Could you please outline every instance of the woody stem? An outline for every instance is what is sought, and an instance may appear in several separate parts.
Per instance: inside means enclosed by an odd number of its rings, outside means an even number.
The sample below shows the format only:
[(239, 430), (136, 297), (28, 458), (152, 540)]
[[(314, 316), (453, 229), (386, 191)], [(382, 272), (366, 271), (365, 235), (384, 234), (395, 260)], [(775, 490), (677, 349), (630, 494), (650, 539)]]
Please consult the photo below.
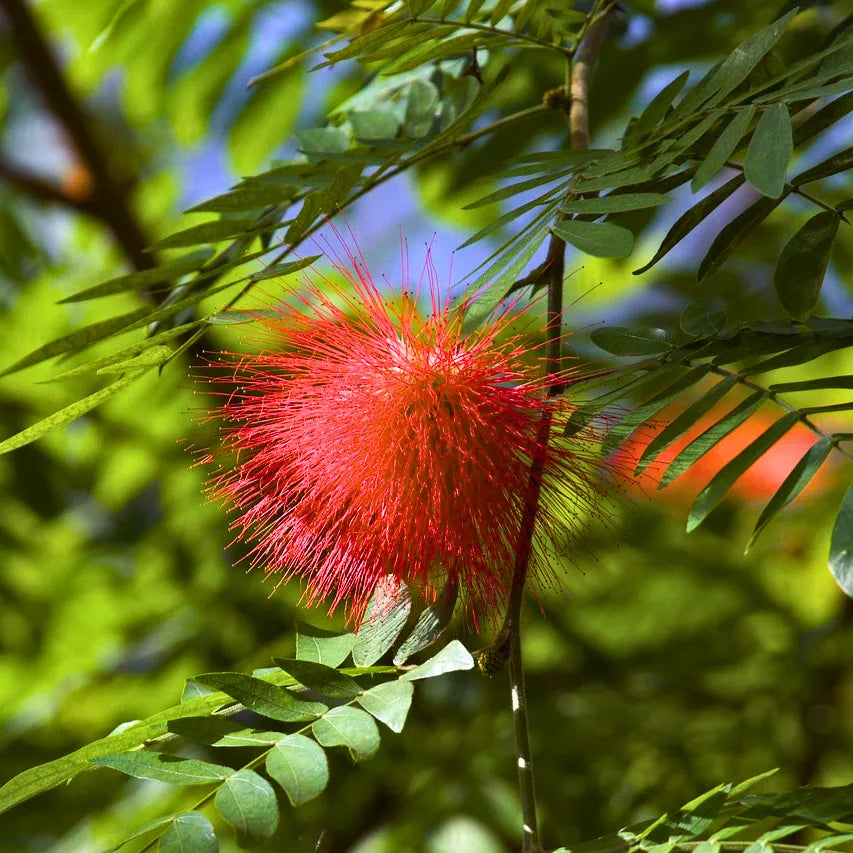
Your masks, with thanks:
[[(552, 418), (550, 412), (546, 412), (540, 422), (537, 437), (537, 452), (532, 460), (527, 490), (524, 501), (521, 526), (507, 611), (499, 642), (507, 646), (523, 829), (522, 853), (542, 853), (543, 848), (540, 842), (529, 736), (528, 715), (521, 642), (521, 610), (541, 492), (542, 479), (548, 450)], [(573, 149), (588, 148), (588, 114), (587, 103), (589, 75), (604, 36), (611, 3), (607, 0), (598, 0), (589, 14), (592, 22), (586, 31), (580, 49), (567, 70), (566, 87), (570, 95), (569, 118), (570, 143)], [(553, 232), (549, 243), (544, 275), (548, 292), (546, 323), (546, 374), (552, 380), (558, 380), (562, 369), (562, 327), (565, 242)], [(552, 381), (549, 390), (551, 396), (561, 393), (558, 381)]]

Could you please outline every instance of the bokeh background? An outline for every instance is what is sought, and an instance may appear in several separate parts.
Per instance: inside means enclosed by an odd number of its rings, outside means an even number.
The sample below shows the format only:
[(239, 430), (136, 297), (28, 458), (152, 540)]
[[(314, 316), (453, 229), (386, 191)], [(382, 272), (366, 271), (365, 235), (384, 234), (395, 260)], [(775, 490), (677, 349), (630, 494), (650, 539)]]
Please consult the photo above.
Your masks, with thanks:
[[(606, 524), (592, 524), (564, 560), (565, 587), (528, 608), (526, 640), (534, 751), (545, 841), (552, 846), (587, 839), (674, 807), (718, 783), (781, 767), (770, 787), (849, 783), (853, 777), (853, 611), (826, 569), (830, 530), (851, 470), (832, 463), (745, 556), (743, 551), (758, 512), (805, 448), (795, 433), (749, 473), (704, 526), (686, 535), (686, 508), (722, 460), (657, 493), (653, 476), (615, 502)], [(249, 91), (249, 78), (317, 40), (312, 23), (340, 9), (334, 2), (103, 0), (1, 0), (0, 10), (0, 368), (53, 337), (138, 305), (131, 295), (58, 306), (64, 296), (145, 263), (140, 248), (202, 217), (181, 212), (294, 149), (291, 130), (323, 124), (326, 112), (365, 84), (365, 73), (355, 65), (307, 73), (310, 62)], [(295, 584), (270, 597), (259, 573), (245, 575), (228, 543), (227, 516), (203, 496), (204, 474), (186, 448), (212, 440), (201, 416), (213, 403), (187, 357), (142, 380), (69, 427), (0, 459), (0, 781), (178, 701), (185, 678), (199, 672), (260, 667), (291, 652), (297, 618), (329, 629), (343, 626), (320, 610), (304, 613)], [(512, 729), (505, 679), (464, 673), (422, 684), (402, 736), (387, 735), (376, 758), (356, 767), (343, 752), (335, 758), (329, 790), (297, 811), (284, 806), (282, 831), (268, 850), (314, 850), (322, 830), (324, 851), (491, 853), (515, 848), (518, 823)], [(452, 251), (497, 210), (460, 208), (489, 190), (507, 157), (562, 144), (562, 134), (548, 117), (389, 183), (348, 212), (347, 221), (376, 275), (398, 276), (401, 232), (407, 237), (413, 269), (429, 242), (442, 281), (459, 284), (490, 247)], [(701, 72), (782, 10), (780, 2), (688, 2), (625, 1), (603, 51), (591, 94), (594, 144), (611, 145), (629, 117), (681, 69)], [(713, 233), (702, 228), (647, 276), (631, 276), (690, 198), (686, 188), (664, 212), (631, 214), (638, 249), (628, 261), (568, 257), (573, 345), (585, 360), (597, 357), (584, 332), (601, 321), (676, 327), (679, 312), (698, 292), (691, 272)], [(0, 851), (102, 851), (134, 826), (177, 807), (191, 793), (98, 770), (0, 816)], [(721, 295), (739, 316), (783, 316), (768, 284), (780, 248), (804, 216), (794, 200), (762, 225), (741, 253), (703, 285), (701, 295)], [(50, 383), (57, 366), (43, 365), (0, 379), (0, 436), (8, 436), (97, 387), (91, 376)], [(562, 69), (536, 54), (519, 56), (500, 96), (506, 109), (533, 104), (561, 79)], [(831, 316), (851, 315), (853, 240), (837, 239), (821, 308)], [(841, 18), (840, 3), (808, 3), (794, 23), (796, 51), (816, 49)], [(853, 125), (848, 118), (799, 159), (802, 169), (849, 143)], [(81, 121), (102, 156), (105, 177), (93, 176), (74, 151)], [(48, 49), (77, 113), (62, 109), (38, 51)], [(834, 354), (809, 369), (853, 373), (850, 356)], [(204, 341), (207, 348), (239, 347), (239, 334), (223, 328)], [(717, 213), (716, 228), (749, 199), (745, 189)], [(22, 13), (34, 24), (35, 47), (10, 22)], [(828, 182), (838, 201), (853, 194), (848, 175)], [(741, 445), (767, 424), (758, 416), (739, 431)], [(488, 641), (457, 630), (471, 649)], [(109, 183), (106, 198), (93, 190), (101, 178)]]

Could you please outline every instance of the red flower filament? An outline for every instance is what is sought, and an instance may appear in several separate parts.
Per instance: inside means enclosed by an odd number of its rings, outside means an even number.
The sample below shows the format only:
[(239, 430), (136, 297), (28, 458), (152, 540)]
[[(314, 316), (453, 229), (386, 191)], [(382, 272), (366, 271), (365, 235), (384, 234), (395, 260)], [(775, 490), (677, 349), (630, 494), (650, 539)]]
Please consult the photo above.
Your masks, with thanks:
[(275, 317), (261, 320), (275, 341), (271, 350), (258, 355), (228, 356), (213, 364), (215, 381), (237, 385), (216, 416), (223, 423), (221, 449), (212, 455), (220, 465), (210, 484), (211, 493), (235, 510), (236, 539), (251, 543), (250, 561), (284, 580), (297, 575), (305, 581), (308, 601), (329, 600), (332, 610), (342, 602), (358, 622), (378, 580), (389, 573), (432, 599), (448, 579), (457, 581), (474, 614), (495, 613), (509, 591), (533, 457), (545, 453), (536, 542), (541, 556), (543, 535), (573, 530), (597, 498), (595, 461), (583, 439), (553, 439), (542, 448), (542, 417), (560, 418), (568, 413), (567, 403), (546, 397), (550, 382), (538, 366), (530, 367), (529, 346), (508, 331), (509, 317), (497, 318), (470, 335), (463, 334), (461, 312), (439, 299), (431, 286), (433, 313), (425, 318), (410, 298), (390, 303), (351, 257), (355, 272), (338, 268), (350, 280), (351, 293), (336, 292), (333, 299), (311, 286), (299, 307), (281, 306)]

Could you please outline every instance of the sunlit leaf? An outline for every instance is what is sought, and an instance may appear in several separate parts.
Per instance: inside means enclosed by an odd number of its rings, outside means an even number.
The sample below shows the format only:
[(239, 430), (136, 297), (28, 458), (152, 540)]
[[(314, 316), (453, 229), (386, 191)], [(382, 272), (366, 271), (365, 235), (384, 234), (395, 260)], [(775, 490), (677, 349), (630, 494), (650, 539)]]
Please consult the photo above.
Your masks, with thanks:
[(187, 759), (161, 753), (146, 751), (135, 751), (103, 756), (92, 759), (92, 764), (113, 769), (133, 777), (160, 781), (176, 785), (204, 785), (224, 779), (234, 772), (232, 768), (194, 759)]
[(171, 825), (160, 838), (158, 847), (159, 853), (217, 853), (219, 846), (210, 821), (203, 815), (198, 812), (188, 812), (177, 816), (171, 821)]
[(342, 634), (326, 631), (304, 623), (297, 623), (296, 648), (296, 657), (300, 660), (317, 662), (333, 668), (340, 666), (350, 653), (356, 642), (357, 638), (354, 633), (348, 633)]
[(327, 710), (323, 703), (298, 700), (291, 692), (284, 688), (258, 678), (238, 673), (224, 672), (198, 675), (193, 678), (200, 683), (224, 692), (257, 713), (281, 721), (288, 722), (309, 721), (319, 716)]
[(328, 762), (324, 750), (313, 740), (300, 734), (292, 734), (279, 741), (267, 756), (265, 765), (268, 773), (285, 791), (292, 805), (298, 806), (316, 797), (326, 788), (329, 778)]
[(410, 681), (434, 677), (448, 672), (472, 669), (474, 665), (474, 661), (471, 655), (458, 640), (451, 640), (441, 651), (424, 663), (407, 672), (400, 678), (404, 681)]
[(215, 799), (216, 808), (222, 816), (235, 830), (239, 845), (246, 847), (255, 846), (272, 837), (278, 827), (279, 813), (276, 795), (268, 781), (254, 771), (247, 769), (241, 769), (229, 776), (216, 792)]
[(408, 681), (398, 680), (377, 685), (359, 696), (357, 700), (360, 705), (377, 719), (384, 723), (393, 731), (398, 733), (402, 731), (411, 704), (413, 693), (413, 685)]
[(369, 714), (359, 709), (344, 705), (331, 709), (312, 725), (312, 730), (315, 737), (322, 746), (346, 746), (355, 760), (362, 760), (375, 754), (380, 744), (380, 735), (375, 722)]
[(829, 567), (836, 581), (846, 595), (853, 597), (853, 485), (846, 492), (834, 524), (830, 546)]

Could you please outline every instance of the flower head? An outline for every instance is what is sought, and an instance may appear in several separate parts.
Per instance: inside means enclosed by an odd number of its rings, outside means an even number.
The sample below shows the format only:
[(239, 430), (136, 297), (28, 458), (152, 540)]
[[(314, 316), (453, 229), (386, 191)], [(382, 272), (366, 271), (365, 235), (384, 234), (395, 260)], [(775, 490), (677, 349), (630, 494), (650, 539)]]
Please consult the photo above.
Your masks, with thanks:
[(414, 299), (383, 296), (362, 265), (349, 255), (349, 268), (339, 267), (351, 287), (328, 292), (310, 284), (295, 305), (282, 305), (263, 319), (271, 346), (258, 355), (227, 355), (212, 364), (214, 380), (232, 385), (217, 416), (223, 426), (220, 448), (211, 455), (220, 465), (210, 482), (210, 491), (235, 511), (236, 538), (251, 543), (250, 561), (284, 580), (297, 575), (304, 581), (309, 604), (324, 598), (333, 608), (342, 603), (358, 621), (379, 578), (390, 574), (432, 598), (448, 580), (456, 581), (476, 615), (494, 613), (508, 593), (534, 458), (544, 459), (535, 542), (573, 528), (596, 499), (597, 486), (586, 441), (561, 437), (562, 429), (542, 429), (543, 419), (558, 420), (569, 412), (565, 403), (547, 396), (554, 378), (544, 378), (529, 345), (509, 330), (510, 316), (498, 317), (469, 335), (463, 332), (462, 313), (430, 288), (433, 312), (424, 317)]

